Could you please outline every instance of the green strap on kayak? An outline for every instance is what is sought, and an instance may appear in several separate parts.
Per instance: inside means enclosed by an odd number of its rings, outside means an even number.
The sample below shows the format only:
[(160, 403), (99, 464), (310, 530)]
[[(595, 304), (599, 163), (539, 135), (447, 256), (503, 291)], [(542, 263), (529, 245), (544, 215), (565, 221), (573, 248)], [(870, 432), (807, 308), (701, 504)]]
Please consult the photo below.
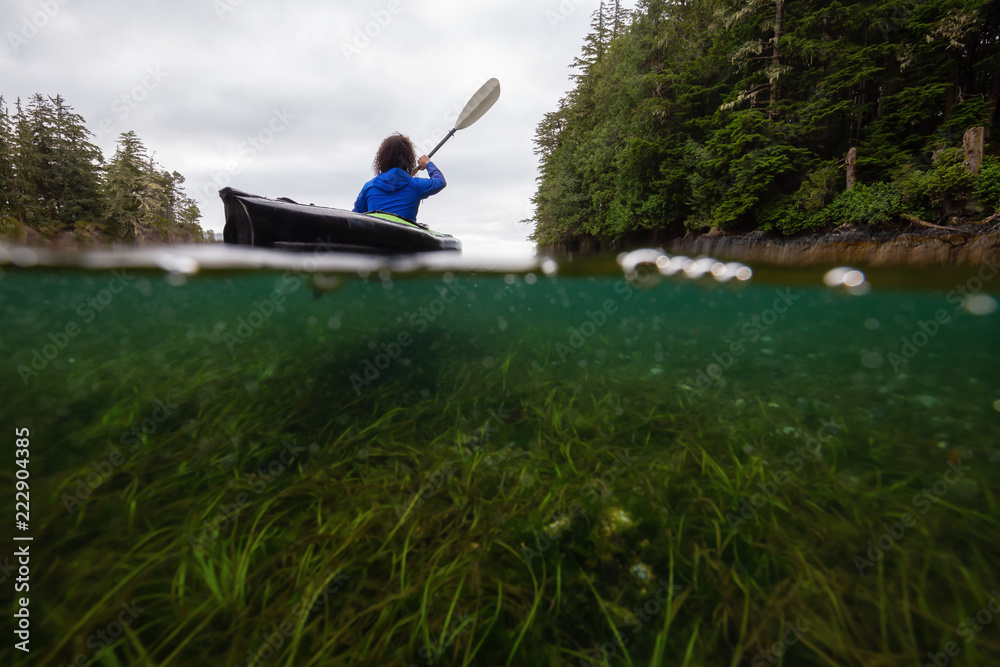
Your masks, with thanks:
[(378, 211), (380, 212), (372, 212), (365, 214), (370, 216), (375, 217), (389, 221), (405, 224), (409, 226), (420, 228), (427, 228), (413, 221), (392, 214)]
[(449, 235), (431, 230), (428, 226), (392, 214), (379, 211), (366, 213), (366, 215), (389, 221), (403, 224), (426, 231), (435, 236), (447, 236)]

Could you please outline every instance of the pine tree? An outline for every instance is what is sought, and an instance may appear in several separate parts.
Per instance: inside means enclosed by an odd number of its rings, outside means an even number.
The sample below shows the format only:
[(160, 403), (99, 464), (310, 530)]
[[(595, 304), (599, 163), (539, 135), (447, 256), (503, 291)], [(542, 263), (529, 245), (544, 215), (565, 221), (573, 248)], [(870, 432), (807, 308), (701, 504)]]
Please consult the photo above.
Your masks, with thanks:
[(131, 241), (139, 241), (146, 235), (142, 209), (144, 194), (144, 184), (146, 164), (149, 158), (144, 145), (133, 131), (120, 133), (116, 148), (115, 155), (105, 168), (103, 185), (105, 208), (104, 215), (108, 230), (113, 238)]
[(180, 173), (163, 171), (134, 132), (122, 133), (113, 160), (104, 166), (100, 150), (90, 142), (91, 133), (85, 128), (84, 121), (61, 96), (49, 97), (36, 94), (29, 99), (26, 109), (18, 98), (13, 116), (4, 99), (0, 96), (0, 237), (20, 238), (23, 225), (29, 225), (46, 237), (70, 231), (80, 238), (139, 241), (203, 241), (206, 235), (198, 224), (200, 213), (196, 204), (183, 190), (184, 177)]
[(14, 165), (15, 156), (14, 135), (14, 130), (6, 102), (0, 95), (0, 238), (9, 238), (20, 241), (22, 236), (23, 226), (17, 219), (16, 214), (15, 174)]
[(82, 227), (98, 219), (101, 209), (99, 188), (100, 168), (103, 158), (100, 151), (89, 139), (92, 135), (84, 126), (84, 119), (69, 107), (60, 95), (50, 99), (54, 114), (54, 161), (49, 167), (56, 185), (51, 192), (57, 220), (64, 229), (70, 229), (75, 226)]
[(0, 95), (0, 216), (14, 213), (14, 161), (15, 153), (13, 128), (5, 99)]

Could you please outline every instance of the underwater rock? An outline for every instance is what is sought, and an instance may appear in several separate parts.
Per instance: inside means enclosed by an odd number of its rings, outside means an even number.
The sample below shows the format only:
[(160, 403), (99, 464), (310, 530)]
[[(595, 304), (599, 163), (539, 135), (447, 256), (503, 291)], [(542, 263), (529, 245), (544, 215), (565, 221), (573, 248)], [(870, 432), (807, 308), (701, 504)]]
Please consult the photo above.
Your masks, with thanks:
[(544, 533), (552, 539), (557, 539), (572, 523), (572, 516), (568, 514), (564, 514), (551, 522), (544, 528)]
[(652, 571), (650, 567), (644, 563), (640, 562), (635, 564), (631, 567), (630, 572), (637, 579), (644, 583), (650, 581), (652, 578)]
[(610, 508), (602, 518), (600, 524), (600, 531), (606, 537), (610, 537), (616, 535), (622, 530), (632, 525), (633, 521), (625, 510), (618, 508)]

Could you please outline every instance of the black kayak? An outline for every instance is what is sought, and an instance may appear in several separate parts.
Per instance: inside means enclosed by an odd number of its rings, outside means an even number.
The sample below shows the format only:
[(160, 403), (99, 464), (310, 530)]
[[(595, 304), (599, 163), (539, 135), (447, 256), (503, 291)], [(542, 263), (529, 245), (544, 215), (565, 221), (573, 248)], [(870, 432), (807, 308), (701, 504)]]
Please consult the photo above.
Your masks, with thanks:
[(444, 250), (461, 251), (461, 242), (452, 236), (431, 230), (422, 224), (385, 213), (361, 214), (333, 208), (301, 204), (288, 199), (273, 200), (227, 187), (219, 192), (225, 206), (226, 222), (223, 233), (224, 243), (292, 250), (320, 250), (390, 254)]

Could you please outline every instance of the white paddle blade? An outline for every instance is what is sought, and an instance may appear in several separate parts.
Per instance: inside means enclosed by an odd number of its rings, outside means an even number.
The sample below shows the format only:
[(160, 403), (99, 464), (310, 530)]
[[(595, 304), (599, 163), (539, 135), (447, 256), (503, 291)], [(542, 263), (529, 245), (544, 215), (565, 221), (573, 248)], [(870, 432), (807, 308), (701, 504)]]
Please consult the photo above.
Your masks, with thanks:
[(461, 113), (455, 125), (455, 130), (460, 130), (470, 126), (480, 119), (495, 103), (500, 98), (500, 83), (496, 78), (492, 78), (483, 85), (467, 104)]

